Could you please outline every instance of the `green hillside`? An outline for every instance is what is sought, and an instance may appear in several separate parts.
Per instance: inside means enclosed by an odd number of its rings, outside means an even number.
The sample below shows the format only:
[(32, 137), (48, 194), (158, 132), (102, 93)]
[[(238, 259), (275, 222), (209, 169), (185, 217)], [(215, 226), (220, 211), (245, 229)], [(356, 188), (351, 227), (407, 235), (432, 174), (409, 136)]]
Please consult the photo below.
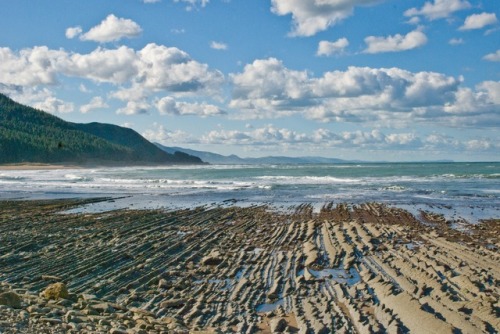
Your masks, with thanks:
[(119, 165), (172, 164), (203, 163), (199, 158), (185, 154), (169, 154), (161, 150), (133, 130), (109, 124), (95, 123), (86, 124), (70, 123), (50, 114), (19, 104), (0, 93), (0, 163), (63, 163), (86, 164)]

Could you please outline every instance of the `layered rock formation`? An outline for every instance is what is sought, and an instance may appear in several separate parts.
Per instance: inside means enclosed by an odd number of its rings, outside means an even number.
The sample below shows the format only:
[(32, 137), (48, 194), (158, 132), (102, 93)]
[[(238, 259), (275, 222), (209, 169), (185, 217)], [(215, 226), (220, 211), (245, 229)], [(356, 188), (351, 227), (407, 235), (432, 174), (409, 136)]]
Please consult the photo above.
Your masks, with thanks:
[(422, 222), (405, 211), (371, 203), (359, 206), (327, 205), (317, 214), (307, 205), (298, 206), (293, 212), (277, 213), (265, 207), (237, 208), (214, 207), (172, 211), (158, 210), (124, 210), (92, 214), (61, 214), (63, 210), (82, 204), (87, 201), (0, 202), (0, 301), (4, 295), (21, 303), (0, 306), (0, 333), (168, 333), (172, 332), (271, 333), (383, 333), (496, 333), (500, 327), (498, 315), (500, 289), (499, 220), (489, 220), (473, 226), (458, 230), (430, 213), (422, 213)]

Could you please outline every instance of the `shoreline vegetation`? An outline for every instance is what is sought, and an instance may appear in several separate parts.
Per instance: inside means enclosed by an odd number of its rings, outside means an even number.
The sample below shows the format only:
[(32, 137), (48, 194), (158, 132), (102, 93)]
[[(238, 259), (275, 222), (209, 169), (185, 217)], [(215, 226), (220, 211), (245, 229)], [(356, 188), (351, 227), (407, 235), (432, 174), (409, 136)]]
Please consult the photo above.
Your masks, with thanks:
[(0, 333), (274, 333), (386, 332), (437, 333), (495, 333), (500, 327), (498, 304), (500, 272), (500, 219), (487, 219), (473, 225), (462, 221), (460, 229), (433, 212), (422, 212), (418, 218), (404, 210), (375, 203), (356, 205), (326, 203), (318, 213), (308, 204), (299, 205), (284, 212), (276, 212), (265, 206), (242, 207), (217, 205), (178, 210), (136, 210), (126, 209), (96, 213), (64, 213), (69, 210), (111, 198), (60, 200), (0, 201)]

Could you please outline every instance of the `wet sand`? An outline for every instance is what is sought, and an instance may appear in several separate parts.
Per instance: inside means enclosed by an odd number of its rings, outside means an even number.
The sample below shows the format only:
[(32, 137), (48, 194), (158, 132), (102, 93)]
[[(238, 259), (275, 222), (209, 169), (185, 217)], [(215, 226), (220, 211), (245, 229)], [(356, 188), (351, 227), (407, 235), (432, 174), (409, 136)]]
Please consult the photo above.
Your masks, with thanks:
[(0, 164), (0, 170), (46, 170), (69, 169), (73, 169), (90, 168), (90, 167), (71, 165), (46, 164), (38, 163), (28, 163), (26, 164)]
[[(492, 218), (472, 225), (464, 221), (448, 221), (438, 214), (423, 212), (417, 217), (404, 210), (373, 203), (358, 205), (325, 205), (319, 213), (306, 204), (292, 208), (287, 212), (276, 212), (265, 206), (241, 207), (206, 207), (178, 210), (120, 210), (97, 213), (60, 213), (102, 198), (90, 200), (0, 201), (0, 304), (9, 304), (0, 307), (0, 332), (7, 333), (337, 333), (495, 333), (499, 331), (500, 221)], [(55, 282), (68, 289), (68, 294), (52, 295)]]

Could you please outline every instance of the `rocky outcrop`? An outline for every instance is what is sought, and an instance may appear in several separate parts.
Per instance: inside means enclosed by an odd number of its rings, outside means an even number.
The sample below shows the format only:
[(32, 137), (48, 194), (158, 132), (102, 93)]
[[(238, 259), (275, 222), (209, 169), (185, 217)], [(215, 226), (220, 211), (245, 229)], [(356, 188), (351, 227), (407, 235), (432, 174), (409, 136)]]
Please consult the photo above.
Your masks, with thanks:
[[(494, 333), (500, 326), (497, 314), (499, 290), (499, 224), (492, 219), (470, 227), (470, 231), (453, 230), (451, 226), (428, 214), (423, 222), (405, 211), (374, 203), (359, 206), (327, 205), (318, 214), (304, 204), (289, 212), (274, 212), (267, 207), (233, 208), (214, 207), (185, 210), (123, 210), (92, 214), (60, 214), (65, 209), (86, 202), (82, 200), (28, 202), (0, 202), (0, 332), (39, 333), (237, 333), (278, 332), (293, 333), (363, 333), (386, 332), (434, 333)], [(14, 300), (17, 295), (19, 303), (8, 304), (4, 300)]]

